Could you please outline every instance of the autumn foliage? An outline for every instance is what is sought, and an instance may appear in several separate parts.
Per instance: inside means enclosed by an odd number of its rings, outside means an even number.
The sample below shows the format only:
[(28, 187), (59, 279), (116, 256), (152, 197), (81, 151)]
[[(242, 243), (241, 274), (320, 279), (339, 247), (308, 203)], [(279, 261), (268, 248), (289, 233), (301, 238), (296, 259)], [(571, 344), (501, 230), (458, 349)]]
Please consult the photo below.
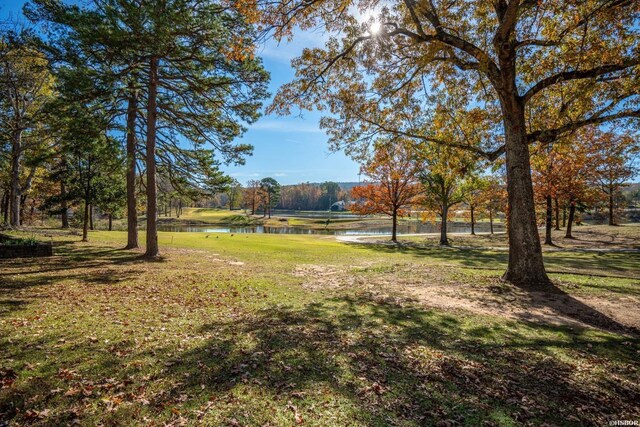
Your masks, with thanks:
[(409, 145), (404, 142), (392, 142), (387, 141), (377, 144), (374, 155), (360, 170), (368, 177), (370, 183), (352, 188), (352, 198), (355, 202), (350, 210), (363, 215), (374, 214), (384, 214), (392, 217), (393, 222), (392, 235), (392, 240), (396, 242), (397, 218), (407, 215), (407, 210), (411, 205), (416, 203), (421, 191), (421, 187), (417, 181), (418, 165), (413, 152)]

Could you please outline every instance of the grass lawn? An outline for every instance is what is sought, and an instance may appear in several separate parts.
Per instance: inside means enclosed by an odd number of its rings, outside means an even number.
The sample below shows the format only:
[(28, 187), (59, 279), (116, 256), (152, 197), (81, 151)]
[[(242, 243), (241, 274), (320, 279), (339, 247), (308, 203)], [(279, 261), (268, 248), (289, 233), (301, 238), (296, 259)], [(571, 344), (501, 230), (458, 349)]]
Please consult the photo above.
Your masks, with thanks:
[(397, 246), (338, 242), (333, 236), (179, 233), (159, 233), (163, 260), (149, 263), (140, 258), (140, 252), (120, 250), (127, 236), (122, 232), (91, 232), (91, 243), (79, 243), (79, 237), (53, 230), (25, 232), (56, 241), (54, 258), (0, 260), (0, 425), (133, 425), (289, 426), (554, 425), (607, 425), (610, 420), (640, 420), (640, 282), (639, 253), (559, 251), (545, 253), (546, 263), (560, 291), (554, 295), (526, 292), (498, 281), (507, 257), (505, 250), (443, 249), (426, 244)]

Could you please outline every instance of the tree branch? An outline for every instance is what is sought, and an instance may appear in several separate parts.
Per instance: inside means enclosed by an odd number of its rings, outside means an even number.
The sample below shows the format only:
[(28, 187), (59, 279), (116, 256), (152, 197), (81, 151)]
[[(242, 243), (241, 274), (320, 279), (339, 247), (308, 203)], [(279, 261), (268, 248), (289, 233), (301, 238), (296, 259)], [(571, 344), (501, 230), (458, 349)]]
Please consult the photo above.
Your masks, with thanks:
[(567, 124), (554, 129), (541, 130), (532, 132), (527, 135), (527, 142), (532, 143), (536, 142), (549, 143), (553, 142), (558, 139), (561, 135), (578, 129), (585, 126), (600, 124), (624, 118), (640, 118), (640, 110), (629, 110), (603, 116), (593, 116), (587, 119), (573, 122)]
[(576, 70), (561, 72), (546, 78), (538, 82), (525, 93), (523, 97), (524, 103), (528, 102), (532, 97), (541, 91), (551, 86), (564, 81), (574, 80), (598, 77), (607, 74), (640, 65), (640, 58), (628, 58), (619, 64), (608, 64), (593, 68), (584, 70)]

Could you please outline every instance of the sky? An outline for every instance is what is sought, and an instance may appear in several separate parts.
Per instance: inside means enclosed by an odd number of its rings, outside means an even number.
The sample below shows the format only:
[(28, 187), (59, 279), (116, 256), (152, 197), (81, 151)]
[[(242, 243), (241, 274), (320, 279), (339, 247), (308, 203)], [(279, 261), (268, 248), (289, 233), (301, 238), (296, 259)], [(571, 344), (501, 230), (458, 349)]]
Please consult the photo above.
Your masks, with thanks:
[[(336, 153), (330, 152), (327, 143), (328, 137), (319, 127), (320, 114), (316, 112), (303, 112), (301, 118), (298, 111), (292, 108), (293, 116), (265, 115), (249, 127), (239, 142), (248, 143), (254, 146), (253, 156), (247, 158), (244, 166), (223, 165), (222, 169), (243, 184), (252, 179), (259, 179), (270, 176), (285, 185), (303, 182), (322, 182), (326, 181), (347, 182), (358, 182), (359, 165), (340, 152)], [(294, 71), (290, 64), (291, 59), (299, 55), (305, 47), (314, 47), (322, 45), (324, 37), (323, 33), (305, 32), (295, 35), (291, 42), (282, 41), (279, 45), (271, 39), (258, 49), (258, 53), (263, 59), (265, 68), (271, 73), (270, 91), (273, 96), (281, 85), (294, 79)], [(0, 20), (22, 16), (21, 12), (24, 0), (0, 0)], [(266, 101), (265, 106), (269, 105), (270, 101)]]

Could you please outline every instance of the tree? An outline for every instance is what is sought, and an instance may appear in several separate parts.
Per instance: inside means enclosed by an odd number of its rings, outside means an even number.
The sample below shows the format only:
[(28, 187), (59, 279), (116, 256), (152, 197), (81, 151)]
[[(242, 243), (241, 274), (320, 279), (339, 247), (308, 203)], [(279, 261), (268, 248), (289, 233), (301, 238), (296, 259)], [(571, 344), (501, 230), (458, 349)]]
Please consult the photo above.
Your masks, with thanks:
[(532, 178), (535, 196), (545, 204), (545, 245), (553, 245), (552, 236), (553, 206), (553, 200), (556, 200), (556, 205), (559, 197), (559, 188), (562, 172), (571, 173), (569, 165), (558, 164), (564, 161), (572, 161), (567, 157), (561, 155), (560, 148), (557, 144), (549, 144), (543, 147), (538, 146), (531, 158), (532, 168)]
[(233, 210), (235, 206), (241, 205), (242, 201), (242, 187), (239, 181), (234, 178), (229, 185), (226, 192), (227, 196), (228, 196), (229, 210)]
[(486, 190), (489, 185), (489, 180), (486, 178), (475, 174), (471, 174), (465, 178), (462, 184), (463, 203), (466, 203), (469, 208), (470, 214), (470, 221), (471, 229), (470, 234), (475, 235), (476, 211), (481, 206), (484, 201), (484, 199), (487, 195)]
[(332, 204), (339, 200), (340, 187), (337, 183), (328, 181), (321, 184), (320, 187), (323, 193), (320, 202), (320, 209), (324, 209), (326, 207), (327, 210), (331, 209)]
[(543, 152), (541, 165), (544, 173), (537, 173), (534, 166), (534, 180), (537, 176), (542, 179), (541, 188), (546, 207), (546, 225), (547, 241), (551, 243), (552, 215), (552, 197), (564, 200), (569, 209), (569, 216), (565, 238), (572, 238), (572, 227), (575, 216), (576, 208), (580, 205), (594, 203), (594, 192), (589, 183), (587, 177), (589, 173), (592, 161), (590, 145), (588, 142), (583, 142), (588, 129), (581, 129), (573, 134), (565, 136), (552, 146), (539, 150)]
[(432, 145), (421, 149), (420, 157), (422, 168), (419, 173), (420, 180), (424, 188), (424, 197), (423, 202), (427, 208), (436, 212), (441, 219), (440, 245), (448, 245), (447, 227), (448, 215), (450, 208), (464, 201), (467, 197), (467, 193), (473, 187), (465, 184), (464, 179), (466, 175), (472, 172), (473, 162), (469, 155), (457, 153), (455, 148), (438, 145)]
[(124, 170), (126, 166), (126, 159), (119, 153), (120, 149), (114, 144), (116, 153), (111, 153), (112, 159), (106, 164), (100, 164), (101, 167), (108, 166), (109, 175), (100, 176), (100, 180), (94, 184), (95, 192), (96, 196), (94, 202), (95, 206), (99, 208), (101, 212), (108, 216), (108, 231), (112, 231), (113, 219), (121, 217), (124, 212), (127, 205), (127, 190)]
[[(98, 111), (91, 111), (85, 106), (77, 104), (71, 104), (63, 113), (67, 119), (63, 133), (64, 141), (69, 160), (69, 183), (68, 196), (83, 202), (83, 226), (82, 241), (88, 241), (88, 232), (92, 207), (96, 205), (102, 205), (108, 213), (114, 213), (118, 208), (123, 206), (125, 193), (122, 179), (125, 160), (121, 152), (121, 147), (118, 141), (105, 135), (106, 122), (105, 116)], [(114, 181), (113, 175), (119, 175), (119, 179)]]
[(421, 192), (421, 188), (416, 179), (419, 167), (415, 153), (407, 142), (402, 140), (378, 140), (372, 158), (361, 167), (361, 171), (370, 181), (368, 185), (353, 187), (351, 195), (354, 201), (351, 210), (362, 215), (366, 215), (380, 213), (392, 217), (392, 241), (397, 243), (397, 219), (406, 215), (408, 208), (417, 203), (417, 199)]
[[(309, 109), (321, 104), (333, 114), (322, 123), (329, 127), (334, 147), (345, 147), (347, 151), (382, 134), (396, 135), (463, 148), (491, 160), (505, 154), (509, 205), (509, 262), (504, 278), (520, 286), (549, 288), (550, 282), (545, 272), (537, 228), (530, 168), (529, 145), (536, 142), (548, 143), (583, 126), (638, 119), (640, 115), (638, 104), (640, 29), (637, 25), (640, 13), (640, 3), (627, 0), (572, 0), (561, 2), (506, 0), (493, 1), (405, 2), (390, 5), (380, 1), (355, 0), (339, 3), (328, 0), (309, 3), (299, 0), (288, 2), (257, 2), (266, 22), (275, 25), (277, 35), (290, 35), (295, 26), (309, 28), (322, 23), (328, 31), (340, 32), (342, 40), (331, 38), (324, 49), (307, 49), (295, 62), (297, 79), (282, 88), (276, 98), (275, 107), (282, 113), (294, 105)], [(480, 105), (489, 111), (488, 119), (497, 137), (480, 146), (438, 138), (424, 131), (425, 114), (437, 99), (465, 92), (469, 107)], [(359, 22), (347, 10), (380, 10), (367, 22)], [(558, 122), (549, 125), (539, 117), (558, 116)], [(397, 114), (403, 114), (407, 120), (397, 121)]]
[(594, 130), (585, 136), (591, 139), (591, 155), (594, 161), (590, 163), (590, 170), (593, 184), (597, 185), (608, 198), (608, 225), (616, 225), (615, 216), (615, 206), (616, 194), (620, 192), (626, 182), (636, 174), (638, 169), (634, 163), (640, 150), (637, 139), (633, 138), (629, 133), (625, 134), (610, 132), (601, 132)]
[(250, 209), (252, 215), (254, 215), (257, 209), (259, 202), (259, 198), (261, 187), (260, 181), (256, 180), (249, 180), (243, 194), (243, 201), (245, 205), (245, 209)]
[(268, 212), (268, 218), (271, 218), (271, 213), (272, 207), (276, 205), (279, 199), (280, 191), (280, 185), (274, 178), (268, 177), (260, 180), (260, 187), (263, 199), (264, 199), (262, 203), (264, 211), (263, 212), (265, 216)]
[[(155, 258), (159, 253), (157, 238), (157, 169), (176, 161), (180, 157), (189, 157), (180, 147), (186, 141), (192, 144), (194, 151), (199, 152), (202, 147), (209, 144), (229, 162), (241, 163), (244, 156), (251, 153), (251, 145), (234, 143), (234, 139), (245, 131), (241, 123), (251, 123), (258, 118), (262, 99), (267, 96), (266, 85), (269, 77), (254, 53), (256, 37), (255, 29), (245, 21), (245, 15), (236, 8), (223, 2), (211, 1), (193, 2), (185, 0), (150, 1), (116, 0), (95, 1), (84, 10), (75, 5), (64, 8), (43, 0), (38, 2), (43, 16), (71, 28), (84, 47), (101, 46), (106, 54), (95, 59), (98, 63), (114, 70), (111, 75), (122, 78), (123, 93), (131, 95), (137, 83), (142, 82), (140, 99), (145, 101), (144, 140), (145, 178), (147, 206), (147, 233), (146, 256)], [(88, 22), (101, 30), (90, 33)], [(130, 96), (128, 106), (135, 105)], [(79, 20), (84, 24), (74, 25)]]
[(0, 40), (0, 90), (2, 94), (0, 101), (0, 125), (11, 141), (11, 167), (9, 205), (10, 225), (18, 228), (21, 224), (21, 202), (24, 195), (29, 190), (36, 171), (34, 164), (26, 174), (23, 173), (25, 154), (40, 147), (43, 139), (41, 133), (43, 113), (46, 105), (54, 95), (53, 90), (54, 80), (48, 68), (48, 62), (43, 54), (15, 35), (3, 34)]
[(507, 199), (506, 194), (506, 187), (503, 176), (498, 175), (493, 175), (487, 178), (487, 185), (484, 189), (482, 198), (481, 199), (481, 206), (488, 212), (490, 227), (490, 233), (494, 235), (494, 219), (497, 212), (506, 212)]

